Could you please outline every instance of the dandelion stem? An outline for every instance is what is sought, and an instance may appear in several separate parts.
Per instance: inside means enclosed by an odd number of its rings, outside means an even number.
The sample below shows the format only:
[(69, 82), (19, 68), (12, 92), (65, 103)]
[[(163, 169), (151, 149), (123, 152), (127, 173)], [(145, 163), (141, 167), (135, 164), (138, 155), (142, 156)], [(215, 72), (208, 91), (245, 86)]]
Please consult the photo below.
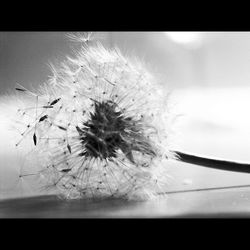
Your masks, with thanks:
[(177, 160), (187, 163), (198, 165), (202, 167), (213, 168), (218, 170), (222, 170), (235, 172), (246, 173), (250, 173), (250, 164), (246, 163), (242, 163), (230, 161), (203, 157), (189, 154), (177, 151), (174, 151), (175, 155), (177, 156)]

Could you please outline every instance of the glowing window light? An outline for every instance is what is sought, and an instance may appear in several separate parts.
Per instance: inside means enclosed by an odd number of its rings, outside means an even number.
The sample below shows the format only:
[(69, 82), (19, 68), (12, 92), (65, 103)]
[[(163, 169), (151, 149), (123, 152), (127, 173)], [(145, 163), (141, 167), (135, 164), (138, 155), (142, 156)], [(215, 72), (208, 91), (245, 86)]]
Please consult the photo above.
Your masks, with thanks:
[(201, 32), (165, 32), (166, 36), (176, 43), (185, 45), (191, 47), (197, 47), (201, 45)]

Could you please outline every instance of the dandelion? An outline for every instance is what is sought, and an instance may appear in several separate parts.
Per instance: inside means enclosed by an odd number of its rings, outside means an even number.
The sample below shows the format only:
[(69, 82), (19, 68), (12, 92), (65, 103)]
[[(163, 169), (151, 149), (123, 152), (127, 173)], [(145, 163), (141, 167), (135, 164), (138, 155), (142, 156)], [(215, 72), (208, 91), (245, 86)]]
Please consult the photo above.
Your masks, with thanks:
[(37, 174), (46, 182), (44, 187), (55, 189), (58, 194), (66, 199), (115, 197), (131, 199), (147, 199), (156, 196), (168, 182), (169, 177), (167, 173), (166, 163), (169, 158), (173, 158), (174, 154), (168, 150), (168, 136), (166, 111), (166, 102), (164, 93), (155, 79), (139, 60), (125, 57), (117, 48), (107, 49), (99, 42), (89, 43), (93, 34), (83, 34), (67, 35), (70, 39), (82, 43), (81, 47), (76, 53), (74, 57), (68, 57), (56, 67), (51, 64), (52, 77), (35, 92), (18, 85), (16, 91), (20, 100), (15, 127), (19, 132), (20, 138), (15, 145), (19, 148), (32, 141), (32, 153), (29, 152), (28, 157), (36, 159), (39, 163), (39, 170)]
[[(29, 90), (18, 84), (16, 88), (16, 95), (12, 95), (6, 103), (6, 109), (10, 114), (12, 108), (18, 107), (13, 118), (12, 128), (17, 131), (19, 139), (15, 138), (17, 148), (25, 153), (28, 169), (19, 175), (20, 179), (34, 177), (36, 182), (42, 184), (44, 190), (56, 192), (60, 197), (67, 199), (115, 197), (129, 199), (147, 199), (156, 197), (161, 194), (171, 194), (165, 190), (171, 178), (168, 174), (168, 161), (171, 159), (215, 169), (239, 172), (250, 173), (250, 165), (246, 163), (240, 163), (203, 157), (169, 149), (169, 137), (172, 131), (170, 124), (172, 115), (168, 111), (167, 106), (168, 96), (148, 70), (138, 59), (125, 57), (117, 48), (108, 49), (96, 40), (98, 36), (93, 33), (75, 33), (67, 36), (73, 41), (77, 42), (82, 46), (76, 51), (74, 57), (66, 56), (64, 60), (57, 66), (50, 64), (52, 75), (38, 90)], [(171, 192), (173, 193), (189, 191), (188, 190)]]

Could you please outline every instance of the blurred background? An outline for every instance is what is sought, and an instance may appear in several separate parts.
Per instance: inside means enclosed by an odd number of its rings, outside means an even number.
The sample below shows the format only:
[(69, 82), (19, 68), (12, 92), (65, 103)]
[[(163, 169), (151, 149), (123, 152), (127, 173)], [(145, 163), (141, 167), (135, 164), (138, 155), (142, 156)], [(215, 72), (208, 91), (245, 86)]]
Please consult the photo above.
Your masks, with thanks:
[[(176, 122), (171, 147), (186, 152), (211, 157), (250, 162), (250, 32), (106, 32), (101, 35), (106, 46), (110, 47), (117, 46), (127, 55), (137, 56), (145, 62), (148, 68), (155, 75), (166, 91), (171, 91), (170, 106), (173, 114), (180, 115)], [(0, 95), (4, 95), (18, 83), (26, 87), (36, 86), (47, 80), (50, 73), (48, 63), (64, 58), (65, 54), (72, 54), (73, 45), (69, 41), (65, 32), (0, 32)], [(168, 190), (200, 188), (250, 184), (250, 176), (246, 174), (233, 173), (202, 168), (188, 164), (176, 163), (171, 163), (169, 172), (175, 178)], [(1, 158), (5, 160), (0, 162), (1, 179), (5, 178), (10, 168), (14, 174), (15, 163), (6, 159), (6, 141), (2, 140), (0, 144), (1, 150)], [(200, 197), (188, 197), (190, 202), (185, 205), (205, 209), (210, 206), (201, 205)], [(0, 193), (0, 197), (3, 198), (21, 195), (19, 191)], [(240, 194), (247, 202), (250, 196), (244, 189)], [(229, 204), (235, 204), (231, 196)], [(248, 209), (244, 202), (243, 210)], [(237, 200), (238, 207), (242, 204)], [(229, 209), (228, 205), (222, 209)]]
[[(248, 86), (250, 78), (249, 64), (250, 62), (250, 32), (105, 32), (100, 35), (106, 45), (111, 46), (117, 45), (125, 54), (138, 56), (148, 63), (161, 79), (163, 83), (169, 87), (180, 88), (193, 86), (206, 87), (217, 87), (244, 86)], [(72, 46), (66, 36), (67, 32), (0, 32), (0, 71), (1, 93), (7, 88), (11, 88), (17, 82), (22, 82), (23, 84), (34, 83), (40, 83), (44, 81), (50, 72), (47, 66), (48, 61), (52, 61), (61, 57), (65, 54), (70, 54)]]

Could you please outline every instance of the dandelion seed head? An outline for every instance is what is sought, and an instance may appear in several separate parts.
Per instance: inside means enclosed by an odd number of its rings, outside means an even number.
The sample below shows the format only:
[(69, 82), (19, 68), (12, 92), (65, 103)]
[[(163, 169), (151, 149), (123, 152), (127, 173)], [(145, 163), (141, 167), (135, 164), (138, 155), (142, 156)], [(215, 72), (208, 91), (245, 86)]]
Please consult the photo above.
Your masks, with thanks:
[(88, 43), (93, 34), (75, 34), (67, 36), (72, 40), (83, 42), (82, 48), (72, 57), (68, 57), (57, 66), (51, 65), (52, 77), (35, 92), (18, 90), (23, 101), (16, 113), (17, 117), (15, 125), (19, 133), (20, 139), (17, 144), (21, 147), (25, 140), (33, 143), (33, 152), (30, 156), (38, 159), (41, 173), (47, 187), (54, 188), (58, 194), (67, 199), (76, 199), (86, 197), (123, 197), (129, 199), (145, 199), (155, 196), (168, 181), (166, 170), (167, 158), (172, 157), (168, 147), (168, 116), (166, 118), (165, 95), (160, 86), (154, 78), (139, 60), (125, 57), (118, 48), (107, 49), (99, 41), (94, 44)]

